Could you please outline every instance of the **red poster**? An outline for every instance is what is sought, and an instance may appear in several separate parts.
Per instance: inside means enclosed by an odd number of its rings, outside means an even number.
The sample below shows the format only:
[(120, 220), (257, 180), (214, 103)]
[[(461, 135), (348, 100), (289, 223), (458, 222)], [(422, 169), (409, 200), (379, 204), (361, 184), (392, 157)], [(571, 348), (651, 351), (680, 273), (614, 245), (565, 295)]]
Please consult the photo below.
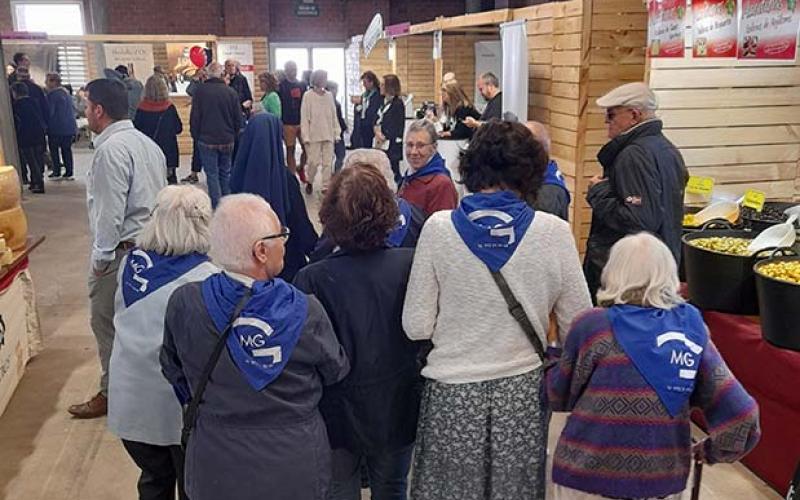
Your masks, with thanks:
[(794, 60), (796, 56), (798, 29), (800, 25), (800, 11), (797, 7), (797, 0), (741, 0), (738, 58), (743, 59), (769, 59)]
[(648, 45), (648, 52), (651, 57), (684, 57), (685, 24), (684, 19), (686, 12), (686, 0), (649, 0), (648, 10), (649, 14)]
[(737, 0), (692, 0), (693, 20), (693, 56), (700, 58), (736, 57), (738, 32)]

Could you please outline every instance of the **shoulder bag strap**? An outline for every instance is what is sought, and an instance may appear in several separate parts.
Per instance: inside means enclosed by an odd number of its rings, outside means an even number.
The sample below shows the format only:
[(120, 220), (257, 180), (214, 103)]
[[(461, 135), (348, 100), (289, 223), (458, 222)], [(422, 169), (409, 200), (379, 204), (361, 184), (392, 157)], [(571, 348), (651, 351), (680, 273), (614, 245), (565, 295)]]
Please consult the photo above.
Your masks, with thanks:
[(508, 309), (513, 318), (518, 322), (543, 363), (546, 361), (545, 349), (541, 340), (519, 301), (515, 297), (508, 284), (501, 272), (491, 272), (496, 283), (508, 306)]
[(189, 437), (196, 423), (199, 406), (202, 402), (202, 398), (210, 377), (217, 364), (228, 337), (232, 328), (233, 323), (238, 317), (250, 298), (252, 293), (252, 288), (247, 288), (244, 295), (238, 304), (225, 329), (221, 332), (214, 349), (209, 359), (204, 368), (199, 381), (192, 395), (192, 398), (184, 413), (183, 425), (181, 439), (181, 445), (185, 448)]

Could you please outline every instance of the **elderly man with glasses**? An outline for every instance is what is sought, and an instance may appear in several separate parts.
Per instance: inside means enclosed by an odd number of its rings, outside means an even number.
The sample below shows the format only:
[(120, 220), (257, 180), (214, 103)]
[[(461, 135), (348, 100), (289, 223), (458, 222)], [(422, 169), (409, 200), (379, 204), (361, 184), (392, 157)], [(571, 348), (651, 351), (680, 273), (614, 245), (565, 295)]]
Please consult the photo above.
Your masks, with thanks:
[(438, 135), (434, 126), (431, 122), (423, 119), (415, 121), (409, 126), (405, 140), (405, 156), (410, 170), (402, 179), (398, 192), (399, 196), (419, 208), (425, 213), (426, 217), (437, 211), (454, 209), (458, 204), (458, 195), (450, 173), (445, 164), (444, 160), (437, 150), (437, 139)]
[(609, 141), (598, 153), (598, 159), (603, 168), (603, 173), (590, 179), (587, 200), (594, 212), (584, 262), (584, 270), (593, 300), (600, 283), (601, 272), (608, 259), (611, 246), (627, 235), (645, 231), (653, 234), (663, 241), (671, 251), (676, 261), (680, 260), (684, 189), (689, 176), (680, 152), (662, 133), (663, 123), (656, 117), (657, 101), (651, 89), (645, 83), (637, 82), (620, 86), (597, 100), (597, 105), (605, 110)]
[(331, 476), (331, 453), (326, 428), (318, 407), (324, 387), (340, 381), (349, 373), (349, 361), (320, 302), (277, 277), (283, 268), (286, 238), (291, 237), (267, 202), (258, 195), (238, 194), (224, 197), (215, 212), (210, 225), (210, 257), (224, 271), (199, 282), (186, 284), (174, 292), (166, 309), (161, 367), (181, 403), (189, 405), (184, 418), (183, 442), (186, 446), (185, 484), (187, 496), (193, 500), (214, 500), (221, 499), (254, 500), (268, 497), (274, 500), (325, 499)]

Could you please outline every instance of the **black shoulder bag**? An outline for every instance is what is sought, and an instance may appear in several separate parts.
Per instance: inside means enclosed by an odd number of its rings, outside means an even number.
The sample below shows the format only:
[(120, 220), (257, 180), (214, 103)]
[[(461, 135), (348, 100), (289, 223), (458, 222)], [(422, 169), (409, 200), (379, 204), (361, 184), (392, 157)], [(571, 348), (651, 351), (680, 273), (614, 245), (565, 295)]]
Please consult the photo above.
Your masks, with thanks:
[(252, 290), (248, 287), (224, 330), (221, 333), (213, 351), (209, 359), (204, 368), (197, 386), (193, 392), (192, 398), (184, 412), (182, 433), (181, 434), (181, 447), (185, 450), (192, 431), (196, 424), (199, 407), (210, 376), (217, 364), (228, 337), (232, 329), (232, 326), (251, 297)]
[(513, 318), (517, 321), (523, 330), (526, 336), (536, 351), (544, 365), (545, 371), (549, 366), (546, 357), (546, 352), (543, 344), (533, 325), (530, 321), (521, 304), (515, 297), (508, 284), (500, 271), (492, 272), (490, 271), (508, 306), (508, 309)]

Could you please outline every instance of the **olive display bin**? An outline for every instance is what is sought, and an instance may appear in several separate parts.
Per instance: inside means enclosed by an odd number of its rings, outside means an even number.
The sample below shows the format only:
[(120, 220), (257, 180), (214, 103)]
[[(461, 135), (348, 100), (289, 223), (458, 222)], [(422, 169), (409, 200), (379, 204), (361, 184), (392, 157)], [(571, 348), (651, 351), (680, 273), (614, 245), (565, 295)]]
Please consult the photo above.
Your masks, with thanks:
[(800, 257), (795, 256), (794, 257), (774, 257), (754, 264), (754, 270), (760, 310), (760, 318), (763, 338), (769, 343), (779, 347), (796, 351), (800, 351), (800, 285), (770, 277), (760, 273), (758, 269), (769, 263), (788, 261), (800, 262)]

